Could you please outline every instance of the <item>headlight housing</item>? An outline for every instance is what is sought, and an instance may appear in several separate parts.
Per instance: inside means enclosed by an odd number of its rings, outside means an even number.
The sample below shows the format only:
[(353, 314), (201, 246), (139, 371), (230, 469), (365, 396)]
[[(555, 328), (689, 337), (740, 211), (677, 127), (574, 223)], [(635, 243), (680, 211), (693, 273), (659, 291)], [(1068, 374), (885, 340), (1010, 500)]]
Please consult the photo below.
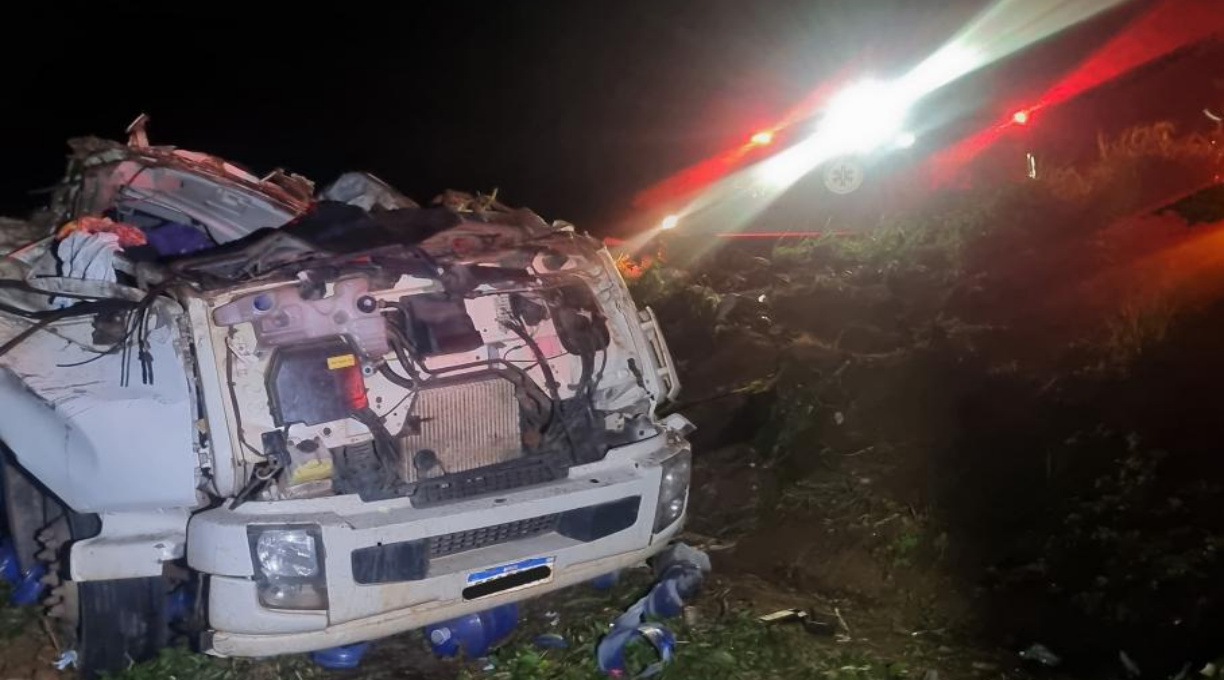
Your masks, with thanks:
[(323, 547), (320, 528), (314, 525), (264, 526), (249, 526), (248, 533), (260, 604), (270, 608), (298, 610), (318, 610), (327, 608), (326, 584)]
[(680, 518), (684, 513), (691, 477), (691, 451), (685, 450), (663, 462), (658, 501), (656, 510), (654, 531), (658, 532), (670, 526)]

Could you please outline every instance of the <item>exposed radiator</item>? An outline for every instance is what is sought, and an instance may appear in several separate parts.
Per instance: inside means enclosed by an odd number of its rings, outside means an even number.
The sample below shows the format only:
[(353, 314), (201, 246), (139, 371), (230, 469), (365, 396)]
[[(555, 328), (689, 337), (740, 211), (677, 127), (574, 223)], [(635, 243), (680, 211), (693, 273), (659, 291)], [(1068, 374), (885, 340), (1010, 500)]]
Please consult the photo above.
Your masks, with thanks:
[(522, 456), (520, 415), (513, 382), (494, 377), (475, 382), (428, 388), (420, 391), (413, 414), (420, 419), (420, 432), (404, 436), (405, 478), (414, 482), (513, 460)]

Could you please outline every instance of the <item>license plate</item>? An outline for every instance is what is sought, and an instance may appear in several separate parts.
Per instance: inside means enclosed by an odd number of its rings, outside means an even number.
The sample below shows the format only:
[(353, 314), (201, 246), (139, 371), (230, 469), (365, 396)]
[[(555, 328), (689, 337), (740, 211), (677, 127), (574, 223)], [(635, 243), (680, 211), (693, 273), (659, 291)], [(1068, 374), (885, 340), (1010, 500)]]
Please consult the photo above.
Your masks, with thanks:
[(529, 587), (552, 581), (555, 556), (530, 558), (511, 563), (496, 566), (469, 573), (466, 578), (465, 599), (470, 600)]

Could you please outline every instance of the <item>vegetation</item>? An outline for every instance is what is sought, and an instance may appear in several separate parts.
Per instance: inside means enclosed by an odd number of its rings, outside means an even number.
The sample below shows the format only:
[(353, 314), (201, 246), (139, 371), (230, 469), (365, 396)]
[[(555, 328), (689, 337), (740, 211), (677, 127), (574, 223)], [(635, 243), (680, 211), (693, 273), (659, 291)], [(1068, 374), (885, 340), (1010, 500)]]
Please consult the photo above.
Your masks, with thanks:
[[(681, 625), (676, 627), (677, 643), (676, 656), (659, 677), (665, 680), (695, 678), (714, 680), (732, 679), (759, 680), (819, 679), (888, 680), (911, 677), (905, 664), (885, 661), (862, 652), (841, 651), (817, 643), (797, 627), (766, 626), (743, 612), (709, 624)], [(503, 647), (494, 657), (492, 674), (467, 671), (467, 678), (489, 677), (510, 680), (597, 680), (608, 677), (594, 668), (594, 644), (601, 631), (577, 631), (576, 644), (561, 652), (541, 651), (524, 644)], [(657, 658), (643, 642), (629, 656), (630, 677)]]
[(263, 660), (241, 659), (220, 659), (196, 653), (182, 646), (164, 649), (157, 659), (135, 665), (122, 673), (111, 677), (115, 680), (305, 680), (322, 677), (324, 673), (304, 656), (289, 656)]
[[(674, 660), (665, 666), (660, 678), (717, 680), (728, 679), (822, 679), (888, 680), (911, 677), (903, 664), (886, 660), (862, 650), (838, 649), (832, 641), (811, 636), (797, 626), (766, 625), (743, 609), (719, 614), (714, 606), (691, 610), (685, 619), (665, 622), (677, 636)], [(602, 606), (592, 606), (590, 602), (563, 610), (562, 619), (574, 622), (552, 631), (567, 640), (568, 648), (543, 650), (531, 641), (543, 628), (530, 625), (487, 659), (467, 667), (461, 676), (467, 680), (494, 678), (501, 680), (597, 680), (608, 677), (595, 666), (595, 647), (606, 631), (606, 622), (640, 595), (645, 582), (639, 578)], [(636, 641), (626, 652), (626, 677), (632, 677), (659, 659), (657, 654), (645, 641)]]
[[(696, 316), (659, 315), (669, 335), (733, 347), (752, 345), (757, 355), (728, 362), (707, 351), (681, 367), (690, 384), (707, 384), (702, 371), (752, 375), (753, 399), (724, 398), (714, 406), (690, 409), (700, 429), (719, 432), (706, 446), (740, 445), (753, 459), (760, 492), (749, 510), (759, 517), (736, 534), (715, 521), (702, 528), (724, 542), (748, 540), (765, 526), (790, 526), (770, 534), (775, 565), (743, 555), (746, 570), (777, 569), (785, 581), (868, 594), (896, 613), (923, 602), (908, 618), (975, 630), (989, 643), (1039, 639), (1071, 654), (1076, 663), (1115, 665), (1119, 647), (1151, 668), (1175, 674), (1187, 661), (1219, 655), (1210, 627), (1224, 619), (1224, 591), (1208, 583), (1224, 533), (1205, 500), (1224, 477), (1211, 454), (1212, 413), (1224, 400), (1209, 381), (1224, 334), (1219, 305), (1202, 305), (1224, 296), (1173, 263), (1165, 277), (1151, 278), (1139, 266), (1200, 236), (1175, 218), (1140, 220), (1172, 186), (1196, 186), (1222, 160), (1218, 146), (1157, 123), (1102, 142), (1095, 164), (1046, 171), (1040, 180), (1001, 188), (960, 192), (867, 231), (776, 243), (763, 266), (735, 253), (717, 253), (680, 271), (657, 262), (640, 273), (654, 305), (690, 309), (694, 286), (710, 303)], [(1178, 202), (1174, 212), (1205, 224), (1224, 215), (1224, 196), (1216, 188)], [(728, 457), (711, 475), (745, 475), (741, 459)], [(820, 562), (854, 564), (852, 573), (819, 566)], [(734, 513), (712, 506), (719, 519)]]
[(10, 604), (11, 589), (6, 582), (0, 579), (0, 641), (9, 640), (16, 637), (29, 630), (32, 626), (37, 627), (40, 617), (40, 613), (37, 607), (17, 607)]
[(1103, 349), (1108, 365), (1123, 368), (1131, 365), (1145, 353), (1161, 345), (1167, 338), (1177, 312), (1175, 304), (1163, 296), (1151, 296), (1123, 303), (1116, 313), (1106, 321)]

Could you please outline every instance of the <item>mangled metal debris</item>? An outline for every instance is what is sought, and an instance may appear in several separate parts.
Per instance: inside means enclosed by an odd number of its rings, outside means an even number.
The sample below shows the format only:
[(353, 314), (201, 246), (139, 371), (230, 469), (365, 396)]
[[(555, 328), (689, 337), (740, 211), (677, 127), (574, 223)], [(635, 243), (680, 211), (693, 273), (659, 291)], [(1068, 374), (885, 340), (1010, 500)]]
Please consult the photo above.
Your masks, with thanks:
[[(607, 252), (592, 239), (491, 198), (452, 193), (422, 208), (376, 178), (349, 174), (315, 198), (311, 181), (280, 171), (261, 177), (211, 155), (149, 144), (142, 120), (126, 145), (94, 139), (75, 140), (66, 178), (51, 200), (47, 234), (0, 263), (0, 428), (7, 484), (38, 495), (39, 503), (8, 503), (22, 569), (48, 558), (68, 577), (52, 593), (86, 674), (151, 656), (168, 639), (163, 592), (186, 585), (200, 594), (190, 610), (203, 647), (217, 655), (257, 656), (340, 647), (511, 603), (623, 568), (661, 551), (683, 523), (689, 478), (688, 422), (677, 415), (660, 420), (655, 409), (680, 389), (665, 343), (650, 313), (636, 309)], [(153, 623), (133, 628), (112, 623), (131, 619)]]

